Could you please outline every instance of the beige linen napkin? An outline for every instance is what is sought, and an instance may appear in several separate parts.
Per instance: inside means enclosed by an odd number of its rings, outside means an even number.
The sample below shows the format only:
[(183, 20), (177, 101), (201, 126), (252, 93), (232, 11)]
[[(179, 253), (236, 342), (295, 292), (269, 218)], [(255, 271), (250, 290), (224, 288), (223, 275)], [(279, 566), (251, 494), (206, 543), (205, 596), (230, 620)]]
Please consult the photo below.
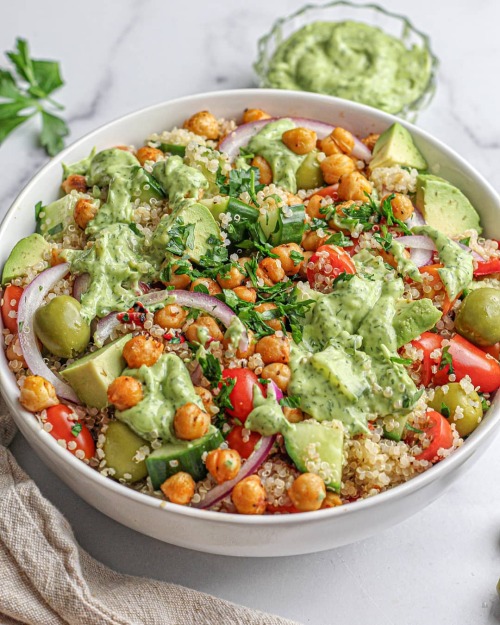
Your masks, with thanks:
[(221, 600), (209, 595), (173, 584), (118, 574), (91, 558), (76, 542), (68, 522), (41, 494), (33, 481), (18, 466), (13, 456), (6, 448), (17, 430), (0, 396), (0, 623), (10, 625), (24, 624), (37, 625), (102, 625), (295, 625), (289, 620), (255, 611)]

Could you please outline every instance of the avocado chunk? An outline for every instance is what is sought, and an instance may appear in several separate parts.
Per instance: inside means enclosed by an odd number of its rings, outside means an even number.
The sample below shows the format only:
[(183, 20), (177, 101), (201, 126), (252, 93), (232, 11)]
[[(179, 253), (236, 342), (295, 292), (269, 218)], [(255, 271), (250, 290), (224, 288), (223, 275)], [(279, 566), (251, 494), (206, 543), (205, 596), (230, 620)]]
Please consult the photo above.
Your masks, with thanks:
[(130, 339), (130, 335), (126, 335), (100, 349), (77, 360), (61, 372), (62, 377), (67, 381), (85, 405), (101, 409), (108, 405), (107, 390), (112, 381), (120, 375), (127, 365), (122, 355), (123, 347)]
[(441, 317), (442, 313), (433, 305), (431, 299), (424, 298), (419, 300), (407, 301), (398, 304), (396, 308), (396, 313), (393, 319), (393, 326), (396, 333), (397, 343), (398, 348), (409, 342), (419, 336), (424, 332), (434, 327)]
[(2, 276), (2, 284), (5, 284), (18, 277), (26, 275), (31, 268), (44, 260), (44, 255), (51, 247), (40, 234), (33, 234), (20, 240), (13, 248), (4, 266)]
[(344, 431), (341, 423), (335, 420), (319, 423), (314, 420), (307, 420), (298, 423), (284, 433), (284, 439), (287, 452), (299, 470), (303, 472), (310, 472), (320, 475), (329, 489), (340, 491), (343, 461), (343, 453)]
[(382, 167), (390, 167), (397, 166), (413, 168), (419, 170), (423, 170), (427, 169), (427, 162), (416, 146), (409, 131), (400, 124), (396, 122), (380, 135), (373, 149), (373, 157), (370, 163), (371, 170)]
[(36, 210), (36, 232), (42, 235), (46, 238), (57, 242), (62, 240), (64, 231), (68, 225), (74, 223), (74, 210), (79, 198), (78, 194), (71, 193), (44, 207), (41, 207)]
[(123, 480), (129, 483), (134, 483), (146, 477), (148, 473), (145, 460), (135, 460), (137, 452), (143, 447), (149, 448), (148, 443), (134, 432), (124, 423), (117, 421), (113, 421), (109, 423), (105, 432), (105, 440), (103, 447), (104, 457), (106, 461), (106, 467), (114, 470), (112, 477), (118, 480)]
[(167, 443), (149, 455), (146, 460), (147, 469), (155, 490), (159, 489), (162, 483), (169, 477), (180, 471), (188, 472), (196, 482), (208, 475), (203, 459), (204, 453), (218, 448), (224, 440), (220, 432), (215, 426), (211, 425), (209, 431), (205, 436), (193, 441), (182, 441)]
[(420, 174), (417, 178), (416, 199), (416, 206), (423, 215), (428, 225), (433, 227), (452, 238), (461, 234), (470, 229), (475, 229), (478, 233), (482, 232), (479, 215), (466, 196), (456, 187), (447, 181), (437, 176)]

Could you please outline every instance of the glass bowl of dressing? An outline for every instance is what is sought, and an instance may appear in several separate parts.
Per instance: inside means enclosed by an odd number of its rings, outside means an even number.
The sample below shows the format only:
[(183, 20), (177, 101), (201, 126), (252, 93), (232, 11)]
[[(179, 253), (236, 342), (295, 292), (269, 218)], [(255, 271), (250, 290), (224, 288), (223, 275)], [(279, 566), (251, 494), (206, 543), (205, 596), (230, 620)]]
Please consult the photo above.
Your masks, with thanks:
[(259, 78), (259, 87), (278, 88), (317, 92), (363, 103), (413, 121), (419, 112), (429, 104), (435, 92), (438, 61), (431, 49), (429, 37), (414, 27), (406, 17), (389, 12), (374, 4), (355, 4), (345, 0), (341, 0), (322, 5), (307, 5), (287, 17), (278, 19), (267, 34), (258, 41), (258, 58), (253, 66)]

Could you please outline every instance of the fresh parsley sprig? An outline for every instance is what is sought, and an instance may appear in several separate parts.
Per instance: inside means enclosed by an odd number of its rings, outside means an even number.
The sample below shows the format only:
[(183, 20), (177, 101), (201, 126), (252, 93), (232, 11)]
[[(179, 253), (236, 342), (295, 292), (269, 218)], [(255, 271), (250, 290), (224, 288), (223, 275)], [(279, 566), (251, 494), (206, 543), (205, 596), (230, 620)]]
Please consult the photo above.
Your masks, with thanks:
[(13, 130), (37, 114), (41, 116), (42, 127), (39, 139), (41, 145), (51, 157), (57, 154), (64, 146), (64, 138), (70, 133), (65, 121), (53, 112), (65, 109), (61, 104), (52, 99), (51, 94), (62, 86), (64, 82), (60, 73), (59, 63), (47, 60), (36, 60), (31, 58), (27, 41), (18, 37), (15, 50), (5, 53), (15, 70), (0, 69), (0, 146)]

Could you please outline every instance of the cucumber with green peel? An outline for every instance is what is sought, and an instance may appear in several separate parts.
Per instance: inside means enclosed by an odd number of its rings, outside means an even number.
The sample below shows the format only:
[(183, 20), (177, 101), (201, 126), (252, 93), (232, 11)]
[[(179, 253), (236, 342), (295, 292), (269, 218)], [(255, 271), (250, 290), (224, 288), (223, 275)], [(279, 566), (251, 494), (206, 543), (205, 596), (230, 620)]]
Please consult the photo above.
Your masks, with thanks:
[(268, 241), (273, 245), (278, 245), (286, 243), (301, 243), (305, 228), (305, 205), (285, 206), (281, 207), (276, 205), (263, 214), (259, 214), (258, 221)]
[(215, 203), (212, 199), (200, 200), (210, 211), (215, 219), (219, 222), (220, 216), (223, 213), (231, 215), (231, 220), (228, 225), (222, 228), (226, 231), (231, 242), (238, 243), (244, 240), (248, 235), (247, 229), (249, 225), (257, 222), (260, 214), (258, 210), (236, 198), (229, 197)]
[(403, 438), (404, 431), (408, 422), (409, 414), (404, 415), (400, 415), (396, 416), (392, 415), (387, 416), (382, 419), (382, 425), (384, 429), (384, 437), (391, 440), (398, 442)]
[(180, 441), (173, 443), (167, 443), (149, 455), (146, 460), (146, 464), (154, 489), (158, 490), (163, 482), (176, 473), (182, 471), (189, 473), (196, 482), (207, 476), (207, 471), (203, 459), (203, 454), (219, 447), (224, 440), (223, 436), (215, 426), (210, 426), (210, 430), (204, 437), (191, 441)]
[(133, 198), (139, 198), (141, 202), (150, 202), (151, 199), (160, 200), (165, 199), (165, 193), (159, 184), (153, 176), (141, 167), (134, 167), (132, 173), (131, 194)]
[(179, 156), (184, 157), (186, 152), (186, 147), (181, 145), (172, 144), (166, 143), (160, 143), (159, 148), (162, 152), (168, 153)]

